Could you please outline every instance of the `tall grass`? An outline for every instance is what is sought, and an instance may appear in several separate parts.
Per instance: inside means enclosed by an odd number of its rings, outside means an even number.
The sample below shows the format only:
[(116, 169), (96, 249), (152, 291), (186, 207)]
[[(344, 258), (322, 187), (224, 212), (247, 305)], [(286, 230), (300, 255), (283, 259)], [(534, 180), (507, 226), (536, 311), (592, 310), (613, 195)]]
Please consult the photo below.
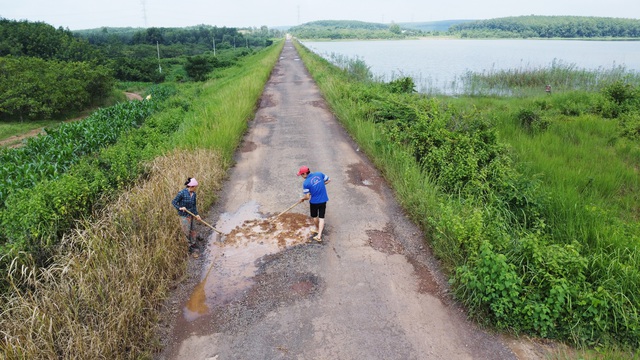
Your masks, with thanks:
[[(77, 231), (65, 237), (53, 264), (46, 269), (24, 268), (12, 268), (8, 275), (15, 286), (13, 294), (2, 298), (3, 313), (0, 319), (0, 348), (6, 359), (89, 359), (105, 358), (109, 359), (149, 357), (152, 352), (156, 318), (155, 314), (173, 283), (183, 272), (187, 246), (180, 233), (174, 209), (169, 205), (176, 191), (181, 188), (185, 172), (200, 179), (199, 193), (212, 194), (219, 189), (224, 175), (222, 160), (218, 153), (202, 150), (193, 152), (178, 151), (159, 158), (153, 163), (150, 178), (123, 194), (92, 221), (84, 221)], [(203, 209), (210, 205), (209, 201), (199, 204)], [(28, 287), (18, 286), (25, 280)]]
[(610, 68), (587, 69), (555, 59), (547, 66), (531, 67), (527, 66), (503, 70), (493, 69), (477, 72), (469, 71), (459, 76), (447, 83), (439, 83), (421, 74), (391, 74), (389, 80), (382, 76), (375, 76), (370, 71), (370, 67), (361, 59), (357, 57), (350, 57), (335, 53), (321, 55), (332, 64), (349, 73), (361, 81), (392, 81), (402, 77), (408, 76), (412, 78), (417, 86), (417, 91), (430, 96), (450, 95), (477, 96), (516, 96), (520, 97), (536, 95), (543, 93), (546, 85), (551, 85), (552, 92), (573, 90), (598, 91), (607, 85), (617, 81), (622, 81), (640, 86), (640, 73), (628, 69), (623, 65), (615, 65)]
[(264, 51), (260, 57), (252, 57), (243, 63), (242, 68), (234, 67), (223, 70), (201, 88), (197, 100), (191, 104), (192, 110), (179, 131), (174, 141), (175, 146), (188, 149), (205, 148), (219, 149), (227, 159), (230, 159), (247, 128), (248, 121), (252, 119), (260, 96), (274, 66), (278, 59), (278, 55), (285, 43), (280, 42)]
[(580, 68), (573, 64), (568, 64), (555, 59), (549, 66), (516, 68), (504, 70), (492, 70), (480, 72), (468, 72), (458, 78), (459, 90), (454, 92), (470, 96), (500, 95), (519, 96), (525, 96), (543, 93), (545, 86), (550, 84), (553, 92), (558, 91), (580, 90), (587, 91), (598, 91), (608, 84), (618, 81), (624, 81), (635, 84), (640, 84), (640, 74), (629, 70), (624, 66), (620, 65), (609, 68), (588, 69)]

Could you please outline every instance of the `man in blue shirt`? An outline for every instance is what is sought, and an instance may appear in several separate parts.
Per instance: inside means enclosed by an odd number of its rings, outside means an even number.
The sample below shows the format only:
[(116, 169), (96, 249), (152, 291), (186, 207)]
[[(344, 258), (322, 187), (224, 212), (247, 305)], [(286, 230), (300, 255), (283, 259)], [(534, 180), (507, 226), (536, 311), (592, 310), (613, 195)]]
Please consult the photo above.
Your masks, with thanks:
[(301, 203), (309, 199), (310, 207), (310, 216), (313, 218), (316, 229), (311, 231), (317, 235), (312, 238), (319, 242), (322, 242), (322, 234), (324, 226), (324, 220), (327, 200), (329, 200), (325, 185), (331, 181), (328, 176), (320, 172), (311, 173), (309, 168), (306, 166), (301, 166), (297, 174), (298, 176), (302, 176), (304, 180), (303, 185), (303, 196), (300, 200)]

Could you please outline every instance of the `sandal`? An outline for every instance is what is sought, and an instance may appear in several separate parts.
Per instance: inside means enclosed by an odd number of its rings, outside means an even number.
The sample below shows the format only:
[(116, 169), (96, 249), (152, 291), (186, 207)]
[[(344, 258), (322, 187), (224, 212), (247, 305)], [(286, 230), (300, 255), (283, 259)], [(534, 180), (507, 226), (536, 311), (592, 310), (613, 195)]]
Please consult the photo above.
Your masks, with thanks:
[(318, 242), (322, 242), (322, 238), (317, 235), (312, 238)]

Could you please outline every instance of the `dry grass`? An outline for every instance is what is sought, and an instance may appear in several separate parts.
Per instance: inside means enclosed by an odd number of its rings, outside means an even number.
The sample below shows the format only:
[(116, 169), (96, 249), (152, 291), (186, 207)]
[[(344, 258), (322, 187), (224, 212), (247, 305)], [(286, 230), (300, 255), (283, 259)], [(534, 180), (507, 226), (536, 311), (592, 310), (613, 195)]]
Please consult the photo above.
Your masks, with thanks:
[(199, 181), (199, 209), (207, 209), (213, 202), (215, 193), (220, 187), (227, 166), (218, 155), (210, 151), (198, 150), (194, 152), (178, 152), (159, 158), (152, 164), (150, 177), (125, 193), (92, 221), (83, 222), (77, 231), (63, 240), (63, 245), (53, 264), (45, 269), (12, 268), (9, 275), (15, 285), (14, 291), (2, 298), (0, 320), (0, 349), (5, 359), (131, 359), (150, 358), (155, 344), (155, 329), (160, 306), (174, 283), (184, 272), (187, 256), (187, 246), (180, 232), (178, 219), (170, 202), (190, 175)]

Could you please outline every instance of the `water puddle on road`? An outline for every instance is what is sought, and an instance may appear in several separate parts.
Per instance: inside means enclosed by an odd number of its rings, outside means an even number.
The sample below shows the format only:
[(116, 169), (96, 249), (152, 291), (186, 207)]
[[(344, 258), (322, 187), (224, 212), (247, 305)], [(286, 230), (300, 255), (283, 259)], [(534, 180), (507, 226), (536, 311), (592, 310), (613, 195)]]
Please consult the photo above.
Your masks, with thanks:
[(307, 242), (311, 236), (313, 222), (308, 216), (297, 213), (286, 213), (276, 217), (264, 218), (258, 210), (259, 206), (256, 202), (252, 201), (242, 205), (235, 213), (223, 213), (215, 227), (227, 235), (212, 234), (208, 241), (207, 257), (203, 279), (194, 289), (184, 308), (183, 315), (185, 320), (190, 322), (209, 313), (211, 309), (228, 303), (241, 297), (253, 284), (253, 279), (258, 269), (256, 264), (258, 260), (266, 255), (273, 254), (292, 246)]

